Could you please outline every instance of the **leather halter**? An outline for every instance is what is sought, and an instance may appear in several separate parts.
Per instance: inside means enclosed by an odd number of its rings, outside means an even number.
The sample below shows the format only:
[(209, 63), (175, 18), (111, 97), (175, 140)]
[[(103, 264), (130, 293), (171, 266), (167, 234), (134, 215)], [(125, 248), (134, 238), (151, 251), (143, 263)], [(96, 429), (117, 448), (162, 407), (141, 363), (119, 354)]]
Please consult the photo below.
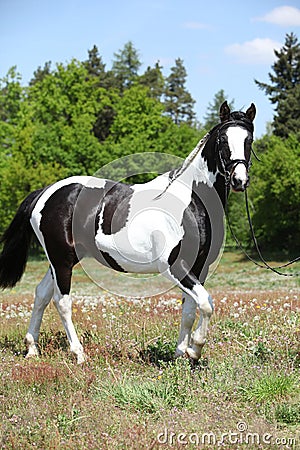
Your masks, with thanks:
[(248, 172), (251, 166), (251, 160), (247, 161), (246, 159), (236, 159), (225, 162), (223, 158), (221, 153), (220, 136), (222, 130), (229, 127), (234, 126), (239, 126), (245, 128), (249, 131), (252, 131), (247, 123), (241, 120), (231, 120), (224, 123), (218, 126), (217, 132), (216, 145), (215, 143), (216, 149), (216, 153), (218, 157), (220, 167), (219, 168), (220, 173), (224, 176), (226, 185), (230, 184), (231, 177), (234, 171), (238, 164), (243, 164)]

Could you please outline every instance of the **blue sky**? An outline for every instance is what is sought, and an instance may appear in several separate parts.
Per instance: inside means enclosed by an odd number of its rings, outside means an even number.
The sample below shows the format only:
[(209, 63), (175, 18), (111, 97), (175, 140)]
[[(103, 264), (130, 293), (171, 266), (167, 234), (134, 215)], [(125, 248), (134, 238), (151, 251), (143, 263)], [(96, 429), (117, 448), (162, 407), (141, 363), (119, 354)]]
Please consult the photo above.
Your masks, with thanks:
[(273, 112), (272, 106), (263, 92), (258, 89), (253, 80), (268, 81), (268, 73), (274, 60), (273, 49), (283, 46), (286, 33), (295, 32), (300, 41), (300, 0), (253, 0), (249, 2), (237, 1), (191, 0), (0, 0), (0, 77), (4, 76), (12, 65), (16, 64), (25, 84), (29, 81), (35, 69), (49, 60), (53, 63), (70, 61), (73, 57), (82, 60), (87, 59), (87, 52), (95, 43), (108, 69), (115, 53), (131, 40), (138, 51), (143, 64), (141, 72), (159, 60), (166, 76), (177, 57), (182, 58), (188, 74), (187, 86), (196, 102), (195, 110), (200, 123), (216, 92), (223, 88), (230, 101), (234, 98), (236, 109), (248, 107), (252, 101), (256, 104), (258, 112), (255, 124), (257, 137), (265, 132), (266, 122), (272, 120)]

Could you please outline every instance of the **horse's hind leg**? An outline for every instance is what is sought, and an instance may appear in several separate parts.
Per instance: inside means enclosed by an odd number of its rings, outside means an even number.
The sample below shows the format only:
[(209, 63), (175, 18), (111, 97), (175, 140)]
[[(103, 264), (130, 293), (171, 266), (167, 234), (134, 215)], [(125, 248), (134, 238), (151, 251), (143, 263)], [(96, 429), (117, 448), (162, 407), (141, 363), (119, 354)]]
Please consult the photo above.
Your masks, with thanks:
[(27, 334), (26, 333), (25, 339), (25, 343), (27, 347), (27, 353), (26, 358), (38, 355), (38, 350), (37, 345), (41, 323), (44, 312), (52, 297), (54, 292), (54, 281), (50, 269), (48, 269), (47, 273), (37, 287), (35, 292), (35, 296), (34, 305)]
[(72, 321), (72, 300), (70, 294), (70, 288), (72, 272), (72, 267), (68, 268), (66, 266), (62, 267), (56, 267), (55, 272), (56, 276), (56, 280), (54, 290), (54, 302), (59, 314), (66, 332), (67, 336), (70, 346), (71, 351), (76, 355), (78, 364), (84, 363), (85, 359), (83, 348), (78, 338), (74, 325)]

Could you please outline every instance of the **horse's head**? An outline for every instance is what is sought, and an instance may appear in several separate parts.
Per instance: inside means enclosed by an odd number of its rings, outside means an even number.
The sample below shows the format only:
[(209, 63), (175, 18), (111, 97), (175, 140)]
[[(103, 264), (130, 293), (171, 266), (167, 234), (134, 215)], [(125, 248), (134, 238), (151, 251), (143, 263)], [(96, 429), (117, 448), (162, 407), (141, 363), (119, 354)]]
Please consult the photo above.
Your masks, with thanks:
[(218, 169), (220, 173), (224, 176), (227, 183), (235, 191), (243, 191), (249, 186), (249, 175), (251, 151), (251, 147), (253, 140), (253, 132), (254, 130), (253, 123), (256, 113), (255, 105), (252, 103), (246, 112), (231, 112), (226, 100), (221, 106), (220, 111), (220, 115), (221, 123), (215, 127), (216, 137), (216, 154)]

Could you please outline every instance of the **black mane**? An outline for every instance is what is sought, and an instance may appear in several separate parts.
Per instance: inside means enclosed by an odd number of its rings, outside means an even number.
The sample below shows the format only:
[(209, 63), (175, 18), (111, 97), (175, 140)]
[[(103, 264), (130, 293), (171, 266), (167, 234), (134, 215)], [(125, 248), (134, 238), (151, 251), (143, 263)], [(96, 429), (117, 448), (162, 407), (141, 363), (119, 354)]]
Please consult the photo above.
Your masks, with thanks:
[[(239, 124), (243, 126), (249, 131), (253, 133), (254, 129), (254, 126), (252, 121), (248, 118), (244, 112), (240, 111), (235, 111), (230, 114), (230, 118), (228, 122), (234, 121), (235, 122), (236, 122), (238, 126)], [(225, 121), (224, 125), (226, 123)]]

